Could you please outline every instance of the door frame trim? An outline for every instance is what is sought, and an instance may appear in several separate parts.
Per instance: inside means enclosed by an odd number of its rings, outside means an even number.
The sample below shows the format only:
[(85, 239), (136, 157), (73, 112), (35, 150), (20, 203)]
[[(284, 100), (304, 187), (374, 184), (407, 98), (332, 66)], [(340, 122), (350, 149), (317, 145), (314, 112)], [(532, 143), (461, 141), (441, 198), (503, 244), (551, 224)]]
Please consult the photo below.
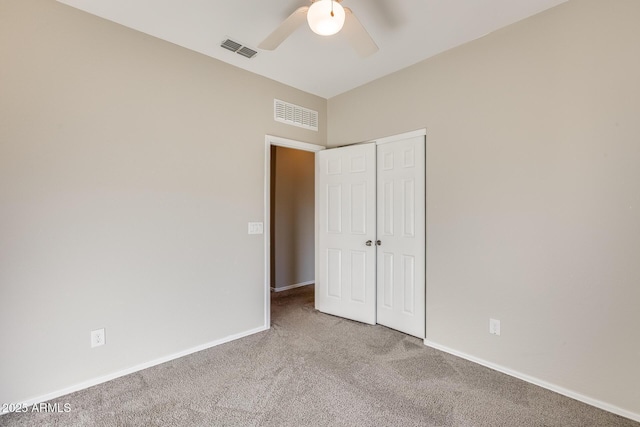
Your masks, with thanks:
[[(315, 153), (326, 149), (326, 147), (319, 145), (280, 137), (271, 135), (265, 135), (264, 199), (264, 281), (263, 285), (264, 291), (264, 325), (265, 329), (270, 329), (270, 312), (271, 308), (270, 299), (271, 286), (270, 288), (271, 261), (270, 244), (271, 244), (270, 215), (271, 202), (270, 198), (271, 188), (271, 146), (277, 146)], [(314, 217), (315, 239), (317, 242), (317, 212)]]
[(371, 142), (377, 145), (403, 140), (415, 137), (424, 136), (426, 137), (427, 133), (426, 128), (416, 130), (407, 132), (395, 135), (389, 136), (368, 141), (366, 142)]

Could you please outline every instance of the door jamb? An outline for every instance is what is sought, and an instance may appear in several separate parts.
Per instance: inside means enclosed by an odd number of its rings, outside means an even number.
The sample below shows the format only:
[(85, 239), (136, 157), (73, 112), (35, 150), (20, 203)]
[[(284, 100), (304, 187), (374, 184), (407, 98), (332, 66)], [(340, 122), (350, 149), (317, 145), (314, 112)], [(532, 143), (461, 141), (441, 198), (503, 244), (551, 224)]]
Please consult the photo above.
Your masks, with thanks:
[[(270, 244), (271, 240), (270, 219), (270, 214), (271, 172), (271, 146), (278, 146), (316, 153), (327, 148), (323, 146), (279, 137), (270, 135), (265, 135), (265, 159), (264, 192), (264, 291), (264, 325), (265, 329), (270, 329), (270, 312), (271, 308), (270, 299), (270, 273), (271, 261)], [(315, 235), (315, 239), (317, 242), (317, 213), (314, 221)]]
[(372, 142), (378, 145), (398, 141), (420, 136), (427, 136), (426, 128), (422, 128), (414, 131), (411, 131), (399, 134), (367, 141), (368, 142)]

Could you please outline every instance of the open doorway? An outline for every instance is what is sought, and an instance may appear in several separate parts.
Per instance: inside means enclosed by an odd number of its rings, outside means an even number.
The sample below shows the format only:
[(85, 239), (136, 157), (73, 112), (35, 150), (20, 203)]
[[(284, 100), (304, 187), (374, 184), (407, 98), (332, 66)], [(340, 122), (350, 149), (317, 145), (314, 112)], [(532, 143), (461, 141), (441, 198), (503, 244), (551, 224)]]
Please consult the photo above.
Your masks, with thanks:
[(276, 293), (314, 284), (316, 276), (315, 244), (317, 232), (315, 222), (315, 158), (314, 153), (325, 148), (321, 146), (270, 136), (266, 136), (265, 142), (265, 326), (270, 328), (271, 318), (271, 293)]
[(270, 279), (272, 292), (280, 292), (313, 284), (315, 280), (314, 257), (314, 205), (314, 180), (315, 162), (314, 153), (280, 146), (271, 146), (270, 234), (271, 238), (270, 250), (271, 254)]

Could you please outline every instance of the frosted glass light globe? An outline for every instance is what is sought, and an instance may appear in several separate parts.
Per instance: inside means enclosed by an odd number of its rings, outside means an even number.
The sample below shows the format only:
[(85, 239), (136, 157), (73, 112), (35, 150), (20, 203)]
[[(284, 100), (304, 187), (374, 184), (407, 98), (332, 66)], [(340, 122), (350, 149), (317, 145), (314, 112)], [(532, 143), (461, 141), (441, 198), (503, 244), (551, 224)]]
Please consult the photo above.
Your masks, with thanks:
[[(333, 0), (317, 0), (310, 7), (307, 14), (307, 19), (310, 29), (317, 34), (325, 36), (336, 34), (342, 29), (345, 19), (345, 12), (343, 7), (337, 2)], [(333, 2), (333, 16), (331, 16), (332, 4)]]

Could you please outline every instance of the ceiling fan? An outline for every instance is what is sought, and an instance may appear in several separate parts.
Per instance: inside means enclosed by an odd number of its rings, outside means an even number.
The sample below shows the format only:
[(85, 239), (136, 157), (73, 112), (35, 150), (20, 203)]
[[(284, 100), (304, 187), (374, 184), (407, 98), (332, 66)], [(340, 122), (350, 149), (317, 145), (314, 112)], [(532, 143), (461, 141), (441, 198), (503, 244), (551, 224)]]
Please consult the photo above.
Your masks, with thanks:
[(277, 28), (258, 45), (259, 49), (274, 50), (307, 20), (310, 28), (317, 34), (326, 36), (335, 34), (342, 31), (349, 43), (361, 57), (367, 57), (378, 51), (378, 47), (371, 37), (350, 9), (341, 5), (342, 0), (311, 0), (311, 5), (298, 8)]

